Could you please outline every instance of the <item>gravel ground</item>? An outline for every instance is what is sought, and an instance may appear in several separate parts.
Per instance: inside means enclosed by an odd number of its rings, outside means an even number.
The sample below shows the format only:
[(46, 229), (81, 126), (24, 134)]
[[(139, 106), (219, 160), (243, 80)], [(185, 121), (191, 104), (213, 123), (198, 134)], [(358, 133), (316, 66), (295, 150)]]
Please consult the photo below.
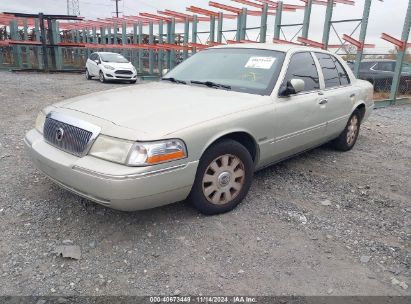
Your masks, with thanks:
[[(108, 209), (81, 198), (57, 187), (34, 168), (25, 152), (22, 139), (26, 131), (33, 127), (37, 112), (45, 106), (66, 98), (116, 87), (123, 84), (102, 84), (96, 81), (87, 81), (78, 74), (45, 74), (0, 72), (2, 83), (0, 90), (0, 267), (0, 295), (120, 295), (197, 294), (299, 295), (411, 295), (411, 244), (410, 240), (411, 190), (411, 106), (403, 106), (376, 110), (368, 122), (363, 125), (356, 147), (351, 152), (339, 153), (325, 146), (256, 173), (250, 193), (242, 204), (231, 213), (210, 217), (202, 216), (186, 203), (179, 203), (143, 212), (125, 213)], [(68, 259), (57, 255), (60, 245), (80, 246), (81, 260)]]

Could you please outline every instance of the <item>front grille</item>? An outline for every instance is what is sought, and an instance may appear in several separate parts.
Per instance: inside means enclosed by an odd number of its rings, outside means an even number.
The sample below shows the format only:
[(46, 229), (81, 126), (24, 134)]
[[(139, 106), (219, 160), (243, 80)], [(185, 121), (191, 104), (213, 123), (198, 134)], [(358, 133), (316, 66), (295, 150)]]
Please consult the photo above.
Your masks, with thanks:
[(131, 75), (133, 74), (133, 72), (129, 70), (118, 70), (114, 72), (116, 73), (115, 74)]
[(93, 134), (92, 132), (88, 131), (72, 125), (47, 117), (45, 122), (43, 131), (45, 140), (52, 145), (64, 151), (77, 156), (82, 156), (86, 149), (91, 138)]

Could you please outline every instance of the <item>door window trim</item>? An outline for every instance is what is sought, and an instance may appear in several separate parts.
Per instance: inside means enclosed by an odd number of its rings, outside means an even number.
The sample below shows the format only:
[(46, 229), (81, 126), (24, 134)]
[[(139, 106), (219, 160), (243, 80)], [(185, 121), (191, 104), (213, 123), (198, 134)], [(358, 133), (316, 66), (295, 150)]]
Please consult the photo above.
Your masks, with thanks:
[[(337, 57), (329, 53), (324, 52), (312, 51), (313, 54), (316, 60), (316, 63), (318, 63), (318, 65), (317, 69), (319, 69), (321, 73), (323, 81), (323, 85), (321, 89), (322, 91), (326, 91), (330, 90), (352, 86), (352, 80), (348, 73), (347, 72), (344, 66)], [(349, 79), (349, 83), (345, 85), (341, 85), (326, 88), (325, 85), (325, 79), (322, 70), (321, 65), (318, 59), (315, 55), (316, 53), (329, 55), (329, 56), (333, 57), (339, 62), (346, 74), (348, 79)], [(337, 67), (335, 67), (337, 71)]]
[[(313, 52), (309, 50), (300, 50), (296, 51), (291, 54), (286, 66), (282, 67), (285, 68), (285, 72), (279, 84), (277, 92), (277, 97), (280, 98), (287, 98), (297, 96), (310, 94), (315, 93), (317, 94), (323, 89), (321, 88), (322, 84), (322, 74), (320, 75), (318, 68), (318, 66), (316, 60), (313, 55)], [(317, 89), (312, 90), (308, 91), (304, 91), (294, 94), (292, 94), (288, 96), (281, 96), (280, 94), (280, 90), (283, 83), (287, 74), (291, 61), (292, 57), (299, 53), (306, 53), (310, 54), (313, 60), (317, 70), (317, 72), (319, 79), (319, 88)]]

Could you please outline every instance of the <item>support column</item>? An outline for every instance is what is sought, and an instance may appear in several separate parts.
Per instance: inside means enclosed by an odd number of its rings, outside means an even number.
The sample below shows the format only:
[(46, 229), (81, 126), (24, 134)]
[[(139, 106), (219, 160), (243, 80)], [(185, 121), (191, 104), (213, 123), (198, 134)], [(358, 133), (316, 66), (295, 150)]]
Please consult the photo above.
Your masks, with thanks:
[[(151, 77), (154, 73), (154, 53), (153, 49), (149, 49), (149, 74)], [(153, 25), (153, 22), (150, 22), (149, 25), (149, 44), (152, 45), (154, 44)]]
[(246, 39), (247, 23), (247, 8), (243, 8), (242, 10), (241, 17), (241, 27), (240, 36), (240, 40), (242, 40)]
[[(372, 0), (365, 0), (364, 6), (363, 15), (361, 23), (360, 35), (359, 36), (359, 41), (364, 44), (365, 42), (367, 30), (368, 22)], [(359, 74), (360, 61), (361, 63), (363, 53), (363, 49), (357, 49), (356, 60), (355, 58), (354, 69), (354, 74), (357, 78)]]
[[(186, 47), (188, 45), (189, 37), (189, 18), (187, 17), (185, 18), (184, 29), (184, 35), (183, 42)], [(183, 58), (184, 60), (188, 58), (188, 50), (184, 50), (183, 53)]]
[[(31, 47), (29, 46), (25, 46), (26, 61), (27, 67), (27, 68), (31, 69), (32, 68), (31, 53)], [(28, 31), (27, 20), (25, 17), (23, 20), (23, 40), (27, 41), (28, 39)]]
[(396, 63), (393, 80), (392, 83), (390, 95), (391, 103), (395, 105), (396, 99), (396, 97), (400, 81), (401, 73), (402, 68), (406, 53), (407, 44), (409, 36), (410, 29), (411, 23), (411, 1), (409, 1), (408, 6), (407, 12), (405, 18), (402, 34), (401, 39), (405, 44), (404, 49), (402, 49), (398, 50), (397, 55)]
[[(175, 44), (175, 18), (173, 18), (171, 19), (170, 28), (170, 42), (171, 44)], [(169, 64), (169, 69), (171, 70), (175, 65), (175, 50), (170, 50), (169, 55), (170, 53)]]
[[(14, 65), (19, 68), (23, 68), (22, 57), (21, 50), (21, 46), (15, 45), (16, 46), (12, 46), (14, 59)], [(14, 20), (10, 21), (10, 35), (12, 40), (20, 40), (18, 33), (18, 25), (17, 20)]]
[(212, 44), (215, 40), (215, 16), (210, 16), (210, 27), (209, 42), (212, 42)]
[[(163, 50), (159, 49), (158, 52), (158, 72), (160, 77), (164, 76), (163, 75)], [(159, 44), (163, 44), (163, 22), (161, 19), (159, 22), (159, 36), (158, 41), (159, 39)]]
[(332, 16), (333, 12), (334, 0), (329, 0), (327, 4), (326, 13), (324, 24), (323, 35), (322, 42), (324, 46), (324, 50), (328, 48), (329, 40), (331, 25)]
[(218, 24), (217, 37), (217, 41), (218, 43), (222, 43), (223, 29), (223, 14), (221, 11), (218, 16)]
[[(192, 43), (197, 43), (197, 26), (198, 20), (197, 15), (193, 15), (192, 30)], [(192, 54), (196, 53), (196, 48), (192, 48)]]
[(281, 26), (282, 22), (282, 14), (283, 2), (281, 1), (280, 0), (277, 4), (276, 14), (275, 18), (274, 33), (274, 39), (280, 39)]
[(266, 42), (267, 24), (268, 6), (268, 4), (266, 3), (264, 4), (263, 5), (261, 19), (260, 29), (259, 40), (260, 43), (264, 43)]
[[(144, 70), (143, 61), (143, 55), (144, 53), (142, 49), (139, 49), (138, 52), (138, 72), (141, 74), (143, 74)], [(143, 26), (142, 21), (139, 21), (138, 26), (138, 43), (141, 44), (143, 43)]]
[(302, 32), (302, 37), (306, 39), (308, 38), (309, 31), (310, 21), (312, 6), (312, 0), (307, 0), (307, 2), (304, 11), (304, 16)]

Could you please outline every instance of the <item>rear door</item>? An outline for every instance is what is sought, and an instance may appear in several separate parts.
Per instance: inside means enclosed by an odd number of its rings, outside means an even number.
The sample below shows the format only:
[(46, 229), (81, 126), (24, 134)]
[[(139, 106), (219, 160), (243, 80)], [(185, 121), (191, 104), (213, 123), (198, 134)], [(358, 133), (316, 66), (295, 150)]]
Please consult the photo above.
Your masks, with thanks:
[(359, 94), (352, 86), (348, 75), (344, 68), (337, 58), (329, 54), (316, 52), (315, 55), (318, 60), (324, 80), (324, 87), (323, 92), (326, 99), (324, 115), (325, 115), (327, 122), (326, 132), (327, 138), (331, 138), (335, 137), (341, 133), (345, 127), (346, 124), (351, 113), (352, 106)]
[(289, 62), (286, 74), (283, 80), (280, 89), (280, 93), (290, 79), (302, 79), (305, 84), (305, 89), (301, 92), (285, 97), (279, 96), (276, 105), (274, 127), (275, 125), (275, 136), (274, 143), (275, 160), (283, 158), (302, 151), (321, 143), (324, 139), (325, 134), (326, 122), (325, 107), (321, 104), (324, 97), (320, 89), (320, 82), (317, 67), (311, 53), (307, 51), (294, 53)]
[(98, 66), (96, 62), (96, 60), (99, 60), (99, 57), (97, 53), (92, 53), (94, 54), (91, 54), (89, 62), (90, 66), (89, 73), (90, 71), (93, 76), (98, 76), (98, 72), (99, 72)]

